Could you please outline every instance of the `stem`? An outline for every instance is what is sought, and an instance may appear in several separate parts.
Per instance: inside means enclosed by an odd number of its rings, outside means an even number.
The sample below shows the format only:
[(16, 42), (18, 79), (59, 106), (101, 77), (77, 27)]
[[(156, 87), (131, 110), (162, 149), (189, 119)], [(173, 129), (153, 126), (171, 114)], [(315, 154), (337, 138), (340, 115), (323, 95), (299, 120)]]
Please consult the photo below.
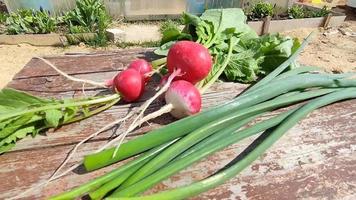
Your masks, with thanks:
[(117, 99), (121, 98), (119, 94), (114, 94), (112, 95), (92, 100), (87, 100), (76, 102), (64, 103), (51, 105), (35, 108), (30, 109), (16, 112), (5, 114), (7, 115), (3, 115), (0, 117), (0, 121), (4, 120), (5, 119), (21, 115), (38, 112), (46, 110), (63, 108), (70, 107), (74, 107), (79, 106), (96, 104), (103, 103)]
[(73, 81), (76, 82), (84, 83), (99, 87), (107, 88), (106, 84), (105, 83), (101, 83), (89, 80), (80, 79), (69, 75), (62, 71), (50, 62), (47, 60), (41, 57), (34, 57), (44, 62), (59, 73), (60, 74), (68, 79)]
[(116, 99), (110, 103), (109, 104), (105, 104), (105, 106), (103, 106), (94, 110), (90, 112), (89, 113), (88, 115), (84, 116), (79, 116), (63, 123), (64, 124), (62, 125), (71, 123), (75, 122), (80, 121), (89, 117), (97, 114), (112, 107), (114, 105), (120, 101), (120, 98), (118, 98)]
[[(123, 198), (106, 198), (111, 200), (118, 199), (123, 199), (158, 200), (162, 199), (166, 200), (173, 199), (183, 199), (194, 196), (217, 186), (223, 183), (227, 180), (233, 177), (248, 166), (259, 157), (290, 129), (302, 119), (306, 117), (309, 113), (316, 109), (341, 100), (356, 98), (356, 88), (349, 88), (329, 94), (314, 100), (303, 106), (281, 122), (279, 126), (265, 133), (266, 138), (244, 157), (240, 158), (236, 161), (234, 160), (226, 166), (229, 166), (218, 173), (203, 180), (190, 185), (164, 192), (143, 197)], [(258, 139), (256, 141), (257, 144)], [(239, 155), (243, 155), (243, 153)]]
[[(195, 163), (208, 156), (212, 154), (244, 139), (253, 135), (260, 133), (260, 132), (277, 125), (294, 111), (295, 109), (278, 115), (272, 118), (258, 123), (248, 128), (241, 130), (234, 129), (234, 126), (229, 126), (213, 135), (213, 137), (221, 139), (210, 145), (197, 150), (189, 155), (186, 156), (174, 162), (170, 163), (146, 178), (139, 182), (121, 190), (117, 190), (113, 193), (112, 197), (127, 197), (136, 195), (148, 189), (161, 181)], [(163, 154), (166, 150), (162, 152)]]
[(277, 76), (275, 80), (277, 80), (289, 77), (295, 75), (305, 73), (316, 71), (322, 71), (322, 69), (318, 67), (310, 66), (302, 66), (297, 68), (296, 68), (283, 73), (282, 74)]
[[(155, 172), (160, 170), (168, 163), (172, 163), (181, 158), (187, 156), (198, 149), (203, 147), (206, 148), (212, 146), (211, 141), (217, 141), (216, 136), (223, 137), (229, 133), (238, 129), (245, 125), (252, 120), (250, 116), (245, 119), (242, 119), (234, 113), (228, 117), (206, 125), (192, 132), (188, 135), (183, 138), (178, 142), (171, 146), (151, 160), (144, 166), (137, 171), (118, 188), (117, 191), (124, 189), (136, 183)], [(234, 119), (234, 115), (236, 116)]]
[(110, 181), (106, 183), (96, 190), (92, 192), (89, 193), (90, 199), (95, 200), (103, 199), (106, 194), (112, 190), (116, 188), (129, 177), (145, 164), (149, 161), (147, 158), (146, 160), (133, 166), (127, 170), (126, 170), (124, 174), (121, 175), (116, 177)]
[(155, 69), (152, 71), (145, 74), (145, 78), (146, 76), (149, 77), (150, 77), (157, 73), (159, 73), (161, 69), (165, 67), (164, 63), (163, 65), (159, 66)]
[(163, 58), (158, 59), (151, 62), (153, 68), (155, 69), (159, 66), (164, 65), (167, 61), (167, 57), (163, 57)]
[(216, 81), (224, 71), (228, 64), (232, 55), (233, 47), (233, 42), (232, 38), (230, 38), (229, 43), (229, 48), (227, 56), (219, 70), (200, 90), (201, 93), (205, 93), (205, 92), (212, 84), (216, 82)]
[(118, 176), (122, 174), (126, 173), (126, 171), (130, 169), (136, 165), (140, 163), (150, 159), (156, 155), (170, 145), (176, 141), (177, 140), (174, 140), (166, 144), (160, 146), (149, 151), (143, 155), (134, 160), (133, 160), (110, 172), (87, 183), (76, 188), (72, 190), (55, 196), (50, 198), (52, 200), (72, 199), (80, 196), (97, 188)]

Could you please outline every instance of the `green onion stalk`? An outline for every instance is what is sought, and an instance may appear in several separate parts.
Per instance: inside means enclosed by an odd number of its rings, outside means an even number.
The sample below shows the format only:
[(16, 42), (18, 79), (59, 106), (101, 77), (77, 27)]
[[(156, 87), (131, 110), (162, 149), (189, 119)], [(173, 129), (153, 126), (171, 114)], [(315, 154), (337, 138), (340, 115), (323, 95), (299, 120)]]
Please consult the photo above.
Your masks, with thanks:
[[(263, 123), (269, 124), (271, 126), (266, 126), (261, 129), (267, 128), (263, 136), (263, 141), (255, 141), (259, 144), (252, 149), (254, 150), (248, 150), (247, 155), (243, 156), (238, 156), (239, 159), (235, 159), (223, 168), (213, 175), (203, 180), (194, 183), (190, 185), (152, 195), (137, 197), (130, 197), (126, 198), (119, 195), (128, 196), (137, 194), (137, 191), (142, 192), (141, 188), (129, 188), (119, 191), (115, 191), (115, 193), (107, 199), (109, 200), (124, 199), (134, 199), (147, 200), (154, 199), (156, 200), (163, 199), (167, 200), (172, 199), (183, 199), (194, 196), (213, 188), (232, 178), (248, 166), (259, 157), (290, 129), (314, 110), (341, 100), (352, 99), (356, 98), (356, 88), (353, 87), (336, 91), (316, 99), (297, 109), (274, 118), (269, 121), (261, 122), (259, 125)], [(156, 173), (157, 174), (166, 172), (172, 170), (177, 166), (179, 161), (175, 161), (178, 163), (173, 163)], [(233, 139), (228, 137), (221, 141), (220, 140), (222, 148), (233, 143), (233, 142), (228, 141)], [(256, 125), (249, 128), (254, 130), (253, 132), (258, 132), (262, 130)], [(202, 150), (199, 153), (203, 153), (205, 149), (207, 151), (214, 147), (210, 147)], [(151, 182), (153, 179), (146, 178), (147, 182)], [(198, 152), (193, 156), (199, 156)], [(145, 186), (143, 183), (141, 187)], [(276, 123), (272, 123), (273, 120)]]
[(137, 167), (137, 166), (141, 166), (151, 158), (172, 144), (177, 141), (177, 139), (172, 141), (158, 147), (154, 148), (151, 150), (145, 153), (139, 157), (112, 171), (85, 184), (70, 191), (52, 197), (49, 199), (55, 200), (68, 199), (72, 199), (80, 196), (94, 189), (98, 188), (109, 181), (114, 177), (117, 177), (122, 175), (126, 176), (127, 174), (129, 175), (133, 173)]

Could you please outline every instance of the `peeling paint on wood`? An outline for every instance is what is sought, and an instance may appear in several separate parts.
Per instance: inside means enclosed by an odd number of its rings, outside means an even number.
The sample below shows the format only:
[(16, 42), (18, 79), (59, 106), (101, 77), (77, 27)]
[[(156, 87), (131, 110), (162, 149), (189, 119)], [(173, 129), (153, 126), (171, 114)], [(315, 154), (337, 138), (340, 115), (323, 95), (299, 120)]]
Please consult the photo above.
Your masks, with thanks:
[[(331, 199), (356, 199), (356, 100), (351, 100), (338, 103), (325, 107), (314, 112), (292, 129), (267, 152), (239, 175), (221, 186), (191, 199)], [(48, 178), (60, 164), (76, 143), (114, 119), (124, 116), (132, 106), (139, 106), (142, 102), (132, 104), (119, 104), (106, 111), (86, 120), (63, 127), (55, 131), (51, 130), (44, 135), (19, 141), (17, 146), (10, 152), (0, 156), (0, 199), (4, 199), (14, 196)], [(108, 53), (81, 55), (72, 55), (48, 58), (62, 69), (78, 77), (104, 80), (123, 68), (131, 60), (140, 55), (150, 55), (150, 51), (141, 49)], [(66, 80), (59, 76), (51, 69), (33, 59), (16, 77), (8, 86), (24, 90), (36, 95), (61, 98), (66, 97), (81, 96), (81, 86)], [(252, 142), (255, 137), (251, 137), (227, 148), (188, 168), (166, 180), (147, 193), (152, 193), (179, 186), (185, 185), (208, 176), (227, 163)], [(83, 174), (79, 171), (73, 172), (24, 198), (25, 199), (45, 199), (50, 196), (72, 188), (109, 171), (123, 163), (119, 163), (114, 165), (94, 172)], [(203, 96), (204, 108), (211, 107), (219, 103), (228, 101), (245, 89), (245, 85), (230, 83), (220, 83), (215, 85)], [(83, 156), (99, 147), (111, 137), (113, 131), (107, 131), (92, 141), (83, 145), (79, 150), (77, 155), (68, 163), (68, 167), (79, 162)], [(135, 132), (131, 138), (172, 121), (172, 118), (167, 115), (146, 124)], [(61, 84), (54, 85), (45, 78), (48, 74), (51, 80), (60, 80)], [(101, 92), (92, 88), (86, 92), (89, 96)], [(150, 111), (157, 109), (161, 106), (159, 102), (149, 107)], [(143, 99), (147, 99), (153, 91), (149, 91)], [(263, 118), (275, 115), (276, 111)], [(149, 87), (154, 89), (154, 84)]]

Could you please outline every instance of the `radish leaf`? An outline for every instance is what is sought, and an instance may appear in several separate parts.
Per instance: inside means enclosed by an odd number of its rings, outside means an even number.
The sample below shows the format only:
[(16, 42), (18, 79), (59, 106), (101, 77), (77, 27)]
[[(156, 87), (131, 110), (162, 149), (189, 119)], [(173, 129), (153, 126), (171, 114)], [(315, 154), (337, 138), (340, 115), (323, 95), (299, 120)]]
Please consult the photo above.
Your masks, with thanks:
[(11, 89), (4, 89), (0, 91), (0, 153), (10, 150), (14, 146), (16, 141), (25, 137), (32, 132), (32, 136), (34, 136), (38, 133), (49, 128), (57, 128), (58, 126), (80, 120), (93, 115), (105, 108), (106, 104), (111, 104), (117, 102), (120, 96), (116, 94), (108, 97), (101, 97), (78, 99), (53, 100), (38, 98), (27, 93)]
[(53, 110), (47, 110), (45, 111), (45, 115), (46, 121), (50, 126), (55, 128), (58, 127), (59, 124), (61, 119), (62, 119), (63, 115), (61, 111), (56, 109), (51, 109)]

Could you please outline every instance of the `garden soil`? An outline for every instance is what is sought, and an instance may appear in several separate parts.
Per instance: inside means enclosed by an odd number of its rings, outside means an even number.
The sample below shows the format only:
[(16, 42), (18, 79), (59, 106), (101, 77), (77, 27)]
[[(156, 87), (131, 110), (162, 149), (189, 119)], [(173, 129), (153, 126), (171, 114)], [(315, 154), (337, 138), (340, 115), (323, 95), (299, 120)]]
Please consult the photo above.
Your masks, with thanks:
[[(337, 72), (356, 71), (356, 37), (348, 36), (336, 31), (336, 33), (327, 35), (323, 35), (324, 30), (308, 29), (299, 29), (282, 33), (283, 35), (287, 35), (301, 39), (307, 36), (312, 31), (317, 31), (317, 35), (304, 51), (299, 58), (301, 64), (321, 67), (328, 71)], [(91, 52), (107, 50), (108, 51), (117, 49), (117, 47), (113, 46), (102, 49), (93, 49), (84, 45), (78, 46), (72, 46), (64, 48), (60, 47), (37, 47), (25, 44), (18, 45), (0, 45), (0, 88), (5, 87), (15, 74), (22, 69), (31, 58), (35, 56), (54, 55), (59, 55), (71, 52)], [(344, 23), (343, 27), (349, 28), (356, 32), (356, 21), (349, 21)]]

